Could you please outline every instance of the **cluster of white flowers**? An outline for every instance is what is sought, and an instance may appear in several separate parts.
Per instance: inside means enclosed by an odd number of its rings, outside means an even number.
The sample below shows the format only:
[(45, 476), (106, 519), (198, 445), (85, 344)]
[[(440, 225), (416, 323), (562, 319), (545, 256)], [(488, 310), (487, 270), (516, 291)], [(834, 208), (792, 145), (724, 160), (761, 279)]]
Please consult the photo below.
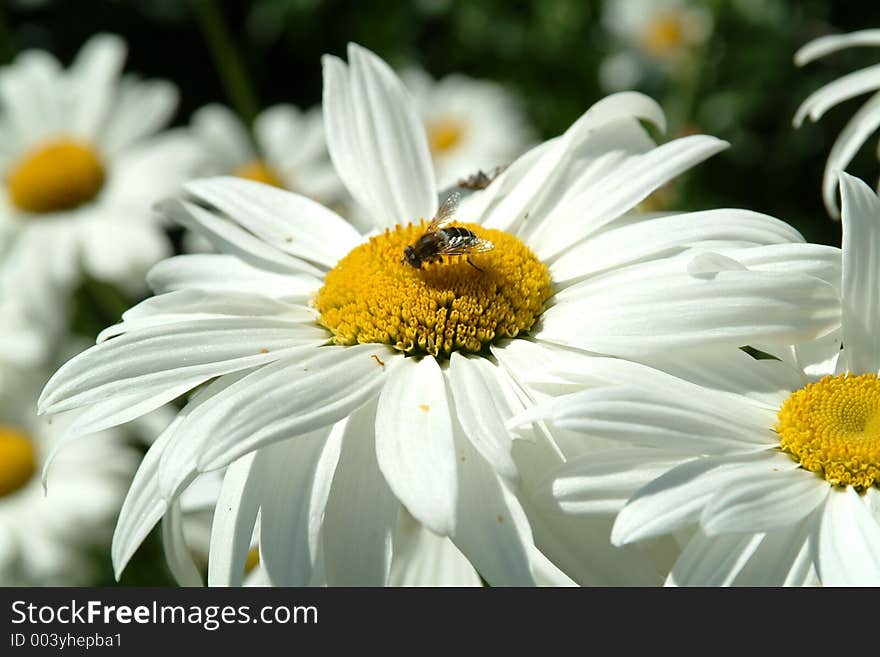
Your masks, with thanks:
[[(264, 110), (249, 127), (219, 104), (198, 109), (187, 127), (167, 130), (177, 99), (171, 83), (120, 77), (125, 47), (116, 36), (91, 39), (68, 70), (46, 53), (25, 53), (0, 73), (0, 161), (5, 169), (0, 218), (0, 583), (78, 583), (89, 580), (83, 553), (115, 523), (111, 553), (117, 577), (159, 523), (168, 567), (181, 585), (379, 586), (688, 585), (880, 585), (880, 292), (880, 199), (865, 183), (840, 171), (880, 118), (872, 98), (832, 150), (824, 189), (842, 198), (842, 249), (807, 243), (795, 229), (776, 218), (739, 208), (649, 215), (638, 210), (646, 197), (728, 145), (698, 133), (656, 144), (644, 124), (665, 130), (664, 111), (646, 95), (620, 91), (593, 104), (561, 135), (537, 145), (517, 102), (493, 84), (454, 75), (438, 82), (412, 70), (400, 77), (374, 53), (352, 43), (346, 60), (324, 56), (322, 107), (306, 111), (285, 104)], [(86, 275), (138, 293), (144, 280), (152, 292), (47, 379), (65, 349), (68, 296)], [(830, 104), (879, 85), (873, 72), (807, 99), (800, 113), (817, 118)], [(663, 31), (642, 46), (665, 47), (671, 35), (707, 35), (708, 25), (667, 2)], [(853, 42), (876, 42), (875, 32), (808, 45), (806, 60)], [(165, 228), (185, 227), (192, 253), (173, 256)], [(132, 433), (148, 434), (149, 446), (139, 464)]]

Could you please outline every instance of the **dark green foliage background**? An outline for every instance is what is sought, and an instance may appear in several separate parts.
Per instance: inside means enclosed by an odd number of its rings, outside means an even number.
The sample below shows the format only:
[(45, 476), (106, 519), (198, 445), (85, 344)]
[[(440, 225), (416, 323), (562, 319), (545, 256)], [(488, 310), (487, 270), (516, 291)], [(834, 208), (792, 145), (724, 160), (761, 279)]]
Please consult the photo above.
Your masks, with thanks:
[[(599, 24), (601, 3), (596, 0), (422, 0), (418, 2), (345, 0), (259, 0), (207, 3), (203, 0), (3, 0), (0, 4), (0, 59), (5, 62), (29, 46), (48, 49), (68, 63), (82, 43), (96, 31), (120, 33), (130, 43), (128, 70), (173, 80), (182, 92), (176, 124), (185, 124), (193, 111), (209, 101), (231, 102), (199, 24), (197, 9), (216, 7), (227, 25), (259, 106), (288, 101), (306, 108), (320, 101), (322, 53), (344, 54), (347, 41), (358, 41), (398, 67), (417, 62), (436, 76), (456, 71), (500, 81), (520, 96), (541, 137), (556, 136), (603, 94), (598, 85), (598, 65), (616, 46)], [(678, 188), (675, 208), (693, 210), (720, 207), (745, 207), (777, 216), (798, 227), (808, 240), (839, 245), (841, 227), (826, 216), (819, 192), (824, 161), (837, 134), (863, 100), (853, 100), (831, 111), (821, 122), (793, 130), (791, 120), (799, 103), (812, 91), (846, 73), (880, 61), (880, 49), (852, 48), (798, 70), (791, 59), (798, 46), (821, 34), (880, 27), (880, 2), (849, 1), (719, 0), (704, 3), (714, 14), (714, 32), (685, 81), (649, 78), (641, 89), (658, 99), (670, 113), (670, 137), (688, 128), (729, 140), (731, 148), (690, 172)], [(115, 321), (125, 302), (95, 286), (78, 293), (78, 328), (93, 337), (100, 327)], [(170, 581), (160, 559), (161, 549), (154, 535), (137, 556), (122, 581), (128, 584), (162, 584)], [(874, 136), (849, 169), (873, 185), (880, 174)], [(745, 5), (766, 8), (751, 18), (740, 9)], [(105, 582), (112, 582), (110, 571), (105, 569)]]

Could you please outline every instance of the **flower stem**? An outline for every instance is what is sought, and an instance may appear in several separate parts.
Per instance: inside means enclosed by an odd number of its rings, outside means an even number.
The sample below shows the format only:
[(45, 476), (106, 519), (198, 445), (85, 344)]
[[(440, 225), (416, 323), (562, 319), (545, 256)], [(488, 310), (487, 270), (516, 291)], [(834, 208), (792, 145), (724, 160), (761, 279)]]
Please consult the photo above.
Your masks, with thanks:
[(240, 53), (233, 41), (223, 17), (214, 0), (190, 0), (197, 21), (209, 48), (216, 67), (232, 104), (246, 125), (250, 126), (257, 114), (258, 102), (245, 70)]

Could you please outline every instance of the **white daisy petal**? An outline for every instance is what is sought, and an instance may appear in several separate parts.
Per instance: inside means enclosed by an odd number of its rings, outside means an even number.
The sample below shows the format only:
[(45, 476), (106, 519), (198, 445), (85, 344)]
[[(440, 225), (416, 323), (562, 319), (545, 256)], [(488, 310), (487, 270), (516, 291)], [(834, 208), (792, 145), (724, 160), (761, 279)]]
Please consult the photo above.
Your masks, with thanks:
[(367, 208), (377, 226), (390, 226), (432, 217), (437, 207), (435, 179), (424, 129), (408, 91), (387, 65), (372, 53), (351, 43), (348, 50), (349, 66), (330, 56), (324, 56), (324, 105), (327, 141), (330, 155), (343, 182), (358, 202)]
[(846, 168), (869, 136), (875, 132), (880, 125), (880, 93), (876, 93), (860, 107), (847, 124), (841, 131), (830, 150), (823, 175), (822, 188), (823, 199), (827, 211), (833, 217), (840, 217), (837, 202), (838, 172)]
[(212, 152), (219, 161), (220, 169), (230, 171), (246, 164), (256, 158), (255, 154), (245, 127), (241, 121), (232, 111), (222, 105), (211, 104), (197, 110), (193, 115), (191, 121), (193, 130), (200, 139), (209, 144)]
[(183, 534), (183, 527), (182, 514), (178, 500), (173, 500), (169, 505), (162, 522), (162, 533), (164, 553), (171, 572), (178, 584), (185, 587), (198, 587), (203, 586), (202, 578), (199, 570), (194, 561)]
[(530, 559), (533, 543), (530, 525), (520, 504), (505, 482), (497, 476), (464, 435), (456, 431), (458, 494), (453, 542), (469, 559), (481, 576), (492, 586), (535, 586)]
[(481, 579), (468, 560), (455, 546), (449, 538), (436, 536), (413, 518), (402, 508), (394, 536), (393, 555), (389, 584), (393, 586), (419, 587), (454, 586), (482, 586)]
[(845, 347), (844, 356), (850, 370), (856, 372), (876, 372), (880, 367), (880, 335), (876, 328), (880, 322), (880, 234), (880, 201), (874, 191), (859, 179), (842, 172), (840, 178), (843, 218), (843, 250), (842, 337)]
[[(220, 468), (247, 452), (284, 439), (304, 434), (339, 421), (373, 397), (384, 383), (386, 370), (392, 371), (399, 361), (387, 347), (369, 344), (352, 347), (327, 347), (307, 350), (257, 370), (215, 396), (190, 416), (180, 432), (187, 434), (187, 440), (175, 442), (163, 457), (160, 472), (161, 486), (166, 495), (172, 496), (197, 473)], [(371, 355), (379, 353), (386, 365), (379, 365)]]
[(279, 274), (254, 267), (234, 256), (217, 254), (196, 254), (175, 256), (159, 262), (148, 273), (147, 282), (156, 295), (183, 289), (197, 289), (212, 292), (228, 291), (259, 295), (295, 302), (307, 301), (322, 285), (319, 279), (306, 274)]
[(353, 413), (347, 422), (340, 455), (326, 507), (323, 529), (324, 560), (328, 586), (383, 586), (387, 583), (391, 567), (393, 530), (397, 521), (400, 504), (385, 481), (377, 463), (373, 429), (375, 422), (375, 404), (371, 404)]
[(77, 101), (71, 104), (72, 112), (67, 118), (69, 131), (86, 139), (90, 139), (97, 134), (101, 125), (108, 117), (108, 110), (112, 100), (113, 88), (122, 68), (126, 53), (126, 46), (119, 37), (107, 34), (101, 34), (91, 38), (80, 50), (69, 70), (69, 78), (72, 85), (71, 92)]
[(417, 361), (407, 358), (385, 384), (380, 395), (376, 421), (376, 447), (379, 466), (389, 485), (410, 513), (418, 520), (439, 535), (449, 536), (455, 533), (455, 511), (458, 493), (456, 478), (456, 458), (450, 409), (443, 375), (436, 360), (430, 356)]
[(672, 570), (667, 580), (667, 586), (707, 587), (712, 586), (731, 586), (741, 571), (759, 548), (763, 538), (763, 534), (738, 534), (718, 536), (709, 538), (698, 531), (688, 543)]
[(505, 381), (501, 372), (484, 358), (464, 356), (454, 352), (450, 359), (448, 378), (455, 405), (456, 415), (470, 441), (499, 474), (512, 479), (516, 478), (516, 468), (511, 456), (511, 438), (505, 426), (505, 419), (521, 408), (512, 392), (505, 389)]
[[(701, 526), (708, 536), (724, 533), (749, 532), (766, 532), (796, 524), (823, 502), (828, 493), (828, 484), (816, 476), (800, 469), (786, 470), (775, 468), (762, 477), (735, 482), (728, 489), (719, 491), (704, 509), (701, 518)], [(780, 465), (792, 466), (793, 461), (786, 456), (780, 459)]]
[(861, 94), (876, 90), (880, 85), (880, 63), (846, 75), (822, 87), (808, 96), (796, 111), (793, 123), (795, 127), (799, 127), (808, 115), (814, 122), (819, 120), (826, 111), (838, 104)]
[(142, 81), (126, 77), (122, 79), (115, 102), (110, 115), (99, 136), (102, 148), (111, 153), (118, 152), (138, 141), (155, 133), (167, 125), (172, 118), (178, 102), (178, 93), (175, 85), (163, 80), (152, 80)]
[(162, 390), (187, 384), (192, 387), (213, 377), (277, 360), (294, 351), (310, 344), (315, 346), (327, 340), (315, 328), (276, 318), (236, 317), (235, 318), (200, 320), (168, 324), (120, 336), (91, 348), (61, 368), (47, 384), (39, 402), (41, 412), (54, 412), (102, 401), (110, 394), (129, 394), (136, 391), (153, 394)]
[(213, 206), (233, 218), (263, 241), (282, 251), (329, 268), (363, 240), (351, 225), (332, 211), (306, 197), (253, 181), (229, 177), (220, 177), (191, 181), (184, 186), (186, 190), (200, 200)]
[(637, 448), (623, 448), (613, 451), (593, 453), (571, 460), (553, 471), (549, 479), (538, 488), (541, 501), (571, 515), (584, 515), (617, 513), (637, 490), (681, 462), (681, 455), (664, 452), (660, 450)]
[(696, 458), (672, 469), (640, 489), (617, 516), (611, 536), (612, 543), (620, 545), (672, 532), (697, 520), (704, 507), (718, 491), (730, 481), (747, 477), (752, 473), (759, 477), (766, 476), (774, 461), (766, 452), (733, 456)]
[(339, 423), (331, 430), (326, 428), (262, 449), (257, 456), (263, 466), (265, 479), (260, 520), (260, 559), (273, 586), (307, 586), (311, 579), (318, 551), (318, 536), (333, 476), (338, 460), (344, 423)]
[(880, 29), (867, 29), (844, 34), (826, 35), (813, 40), (803, 46), (795, 53), (794, 60), (797, 65), (801, 66), (839, 50), (855, 46), (880, 46)]
[(241, 586), (244, 578), (246, 562), (262, 496), (262, 489), (265, 482), (259, 471), (255, 470), (254, 462), (257, 452), (252, 452), (233, 462), (226, 470), (219, 496), (216, 502), (211, 531), (210, 558), (208, 564), (208, 586)]
[(818, 574), (824, 586), (880, 586), (880, 554), (875, 547), (880, 544), (880, 523), (877, 516), (851, 487), (847, 486), (841, 490), (831, 490), (813, 536), (813, 546)]

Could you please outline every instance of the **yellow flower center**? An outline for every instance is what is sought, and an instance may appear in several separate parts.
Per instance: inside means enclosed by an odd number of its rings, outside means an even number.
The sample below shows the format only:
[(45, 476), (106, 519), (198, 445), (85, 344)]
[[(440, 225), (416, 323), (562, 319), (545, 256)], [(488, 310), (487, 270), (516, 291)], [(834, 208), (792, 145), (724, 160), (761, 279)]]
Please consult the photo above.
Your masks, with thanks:
[(479, 352), (495, 340), (516, 336), (530, 329), (552, 293), (549, 271), (520, 240), (509, 234), (471, 224), (459, 224), (495, 244), (492, 250), (471, 256), (472, 266), (462, 257), (443, 258), (442, 262), (425, 263), (420, 270), (401, 262), (405, 249), (426, 232), (425, 221), (417, 225), (398, 226), (356, 247), (329, 272), (315, 300), (321, 323), (331, 331), (337, 344), (384, 343), (411, 354), (420, 353), (446, 357), (455, 350)]
[(880, 384), (877, 374), (844, 374), (836, 377), (830, 375), (795, 392), (786, 400), (779, 412), (776, 430), (780, 437), (781, 448), (792, 455), (804, 468), (821, 475), (832, 485), (849, 486), (862, 490), (880, 482)]
[(233, 171), (233, 175), (238, 177), (247, 179), (273, 186), (283, 188), (284, 184), (269, 165), (265, 161), (259, 160), (255, 160), (240, 167)]
[(451, 119), (446, 119), (429, 123), (427, 127), (429, 147), (431, 152), (435, 155), (444, 154), (456, 147), (462, 141), (466, 127), (461, 122)]
[(657, 57), (666, 57), (672, 55), (681, 45), (684, 39), (685, 29), (684, 31), (683, 17), (673, 12), (657, 12), (648, 22), (641, 36), (641, 46), (650, 55)]
[(72, 209), (93, 199), (101, 189), (105, 179), (105, 172), (98, 154), (88, 145), (69, 139), (63, 139), (43, 145), (27, 154), (8, 172), (6, 180), (11, 201), (19, 209), (34, 213), (48, 213)]
[(245, 563), (245, 568), (244, 566), (245, 573), (249, 573), (253, 571), (259, 564), (260, 560), (260, 555), (258, 546), (253, 546), (248, 552)]
[(37, 470), (37, 457), (35, 448), (29, 435), (17, 427), (0, 425), (0, 497), (13, 493), (29, 482)]

